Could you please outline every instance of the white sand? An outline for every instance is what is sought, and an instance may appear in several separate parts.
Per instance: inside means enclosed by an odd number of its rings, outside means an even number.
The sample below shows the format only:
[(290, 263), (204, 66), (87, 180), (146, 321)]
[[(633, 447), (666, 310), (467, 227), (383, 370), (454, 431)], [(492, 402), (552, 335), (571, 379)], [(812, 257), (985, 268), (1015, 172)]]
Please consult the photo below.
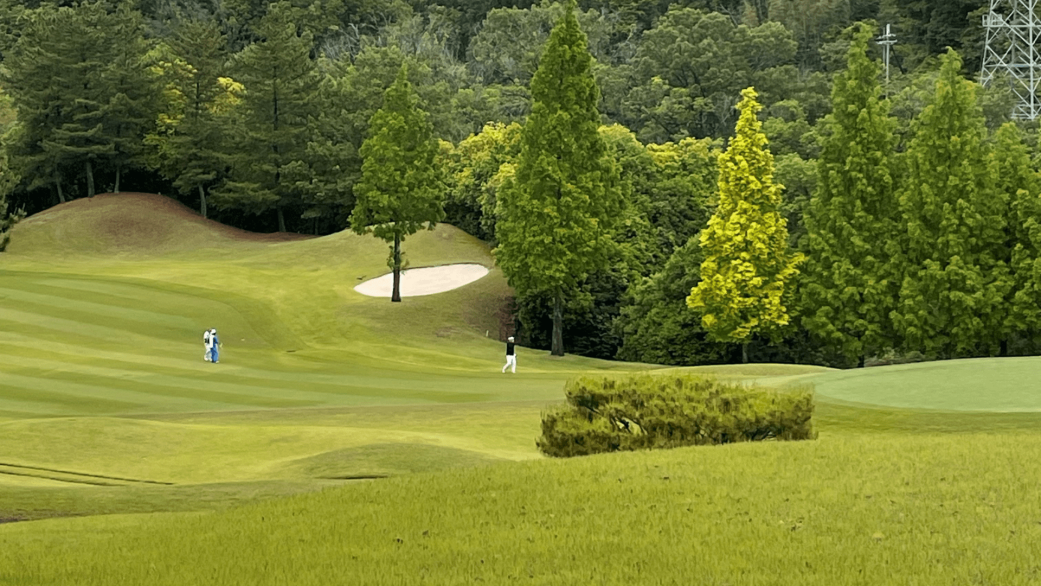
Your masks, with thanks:
[[(476, 281), (488, 274), (489, 269), (479, 264), (456, 264), (434, 267), (407, 269), (401, 272), (400, 293), (402, 297), (430, 295), (455, 289)], [(389, 273), (356, 285), (355, 290), (364, 295), (375, 297), (391, 297), (393, 283), (393, 274)]]

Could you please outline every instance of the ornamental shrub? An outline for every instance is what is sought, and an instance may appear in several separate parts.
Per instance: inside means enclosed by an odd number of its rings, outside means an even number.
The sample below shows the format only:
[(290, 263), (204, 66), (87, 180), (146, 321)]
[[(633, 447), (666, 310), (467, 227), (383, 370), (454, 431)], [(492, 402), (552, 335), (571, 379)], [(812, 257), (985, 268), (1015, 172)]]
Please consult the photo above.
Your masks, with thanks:
[(542, 434), (536, 443), (543, 453), (557, 458), (625, 450), (656, 449), (696, 445), (712, 445), (746, 441), (815, 439), (816, 435), (812, 427), (813, 397), (811, 388), (773, 389), (722, 382), (714, 378), (689, 375), (643, 375), (624, 378), (584, 377), (570, 380), (565, 384), (566, 405), (545, 411), (542, 417)]

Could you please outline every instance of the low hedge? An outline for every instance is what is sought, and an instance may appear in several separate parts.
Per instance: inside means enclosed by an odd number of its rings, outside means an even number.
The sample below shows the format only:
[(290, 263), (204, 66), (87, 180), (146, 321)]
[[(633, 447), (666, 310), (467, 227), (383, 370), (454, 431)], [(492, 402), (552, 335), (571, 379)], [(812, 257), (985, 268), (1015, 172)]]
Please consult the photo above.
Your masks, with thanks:
[(538, 448), (548, 456), (567, 457), (625, 450), (656, 449), (696, 445), (711, 445), (747, 441), (812, 439), (816, 437), (811, 423), (814, 407), (812, 389), (804, 388), (779, 390), (721, 382), (713, 378), (684, 375), (643, 375), (625, 378), (585, 377), (569, 380), (565, 386), (567, 405), (544, 412), (542, 416), (542, 435), (537, 441)]

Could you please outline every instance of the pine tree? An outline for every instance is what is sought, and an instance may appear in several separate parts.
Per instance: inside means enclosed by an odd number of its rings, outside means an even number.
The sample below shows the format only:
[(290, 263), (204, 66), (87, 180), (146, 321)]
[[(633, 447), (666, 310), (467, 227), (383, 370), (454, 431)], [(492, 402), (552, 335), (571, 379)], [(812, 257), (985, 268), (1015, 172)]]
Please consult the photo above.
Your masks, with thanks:
[(1041, 178), (1031, 163), (1030, 151), (1016, 125), (1010, 122), (1003, 125), (995, 134), (993, 156), (995, 160), (998, 191), (1009, 199), (1008, 220), (1004, 260), (1011, 267), (1013, 286), (1006, 297), (1007, 309), (1001, 340), (1001, 355), (1007, 354), (1009, 337), (1031, 338), (1041, 332)]
[(848, 53), (846, 70), (835, 77), (832, 92), (832, 113), (826, 120), (821, 154), (818, 160), (818, 182), (805, 218), (808, 258), (799, 283), (803, 326), (851, 359), (859, 358), (861, 365), (865, 355), (873, 354), (892, 344), (889, 314), (894, 308), (899, 284), (889, 273), (899, 214), (891, 155), (893, 151), (893, 120), (888, 113), (888, 102), (880, 98), (879, 66), (865, 55), (872, 30), (860, 25)]
[(114, 146), (105, 135), (103, 125), (108, 96), (102, 77), (113, 57), (113, 43), (108, 34), (111, 29), (111, 18), (102, 2), (58, 9), (59, 18), (53, 33), (57, 35), (57, 68), (53, 82), (63, 89), (60, 123), (54, 126), (52, 138), (43, 142), (43, 149), (55, 159), (83, 166), (87, 195), (91, 197), (96, 194), (95, 163), (106, 160), (114, 154)]
[(221, 110), (221, 103), (238, 99), (231, 92), (231, 81), (221, 77), (226, 63), (225, 40), (216, 22), (185, 21), (169, 41), (168, 60), (162, 61), (165, 100), (156, 132), (148, 137), (147, 142), (155, 148), (153, 165), (159, 168), (162, 174), (173, 181), (174, 187), (187, 197), (197, 192), (200, 200), (200, 215), (207, 217), (207, 188), (212, 187), (223, 164), (219, 148), (223, 131), (227, 129)]
[(588, 274), (606, 264), (612, 225), (621, 212), (623, 201), (617, 166), (610, 156), (599, 132), (600, 118), (597, 108), (600, 93), (592, 73), (592, 59), (587, 47), (586, 35), (579, 28), (572, 0), (563, 18), (554, 28), (531, 83), (532, 111), (522, 131), (521, 146), (515, 177), (506, 181), (499, 192), (500, 216), (495, 230), (499, 245), (495, 251), (498, 264), (520, 297), (547, 295), (553, 299), (553, 327), (551, 354), (563, 356), (563, 311), (565, 299)]
[(724, 342), (740, 342), (743, 346), (742, 359), (747, 362), (747, 342), (757, 333), (773, 334), (790, 319), (782, 299), (786, 285), (798, 272), (797, 266), (802, 260), (801, 254), (789, 252), (786, 222), (780, 212), (782, 186), (772, 183), (773, 159), (756, 113), (763, 107), (756, 101), (756, 93), (752, 87), (742, 91), (742, 98), (737, 107), (740, 112), (735, 134), (726, 151), (719, 158), (719, 199), (717, 208), (700, 238), (704, 259), (701, 265), (701, 281), (692, 290), (686, 305), (702, 312), (702, 324), (714, 340)]
[(444, 188), (441, 172), (436, 163), (439, 147), (426, 113), (418, 107), (418, 100), (407, 78), (407, 65), (402, 65), (394, 84), (386, 91), (383, 106), (373, 116), (369, 124), (370, 132), (360, 151), (363, 158), (362, 177), (354, 188), (356, 203), (350, 221), (352, 230), (359, 234), (368, 233), (391, 243), (389, 265), (393, 271), (392, 302), (400, 302), (400, 273), (402, 261), (401, 244), (405, 238), (423, 228), (432, 229), (444, 216), (443, 204)]
[(952, 50), (941, 57), (941, 69), (933, 93), (917, 121), (917, 128), (907, 153), (907, 178), (899, 201), (906, 229), (899, 304), (892, 314), (894, 325), (907, 350), (919, 350), (928, 356), (945, 357), (996, 354), (1005, 321), (1004, 298), (1012, 287), (1007, 265), (1001, 260), (1004, 255), (1007, 196), (995, 188), (995, 169), (986, 144), (984, 119), (976, 100), (976, 85), (960, 76), (961, 58)]
[(102, 129), (103, 109), (107, 102), (103, 90), (102, 75), (111, 59), (112, 44), (106, 36), (110, 18), (101, 2), (61, 8), (47, 5), (32, 11), (15, 47), (4, 59), (3, 84), (12, 97), (19, 112), (20, 126), (8, 150), (12, 166), (24, 177), (29, 178), (29, 189), (50, 185), (54, 186), (59, 201), (66, 201), (65, 182), (83, 170), (87, 183), (87, 195), (94, 195), (94, 163), (111, 155), (113, 146), (105, 141)]
[(113, 43), (113, 56), (102, 76), (103, 90), (106, 98), (102, 107), (102, 121), (105, 141), (112, 145), (111, 165), (115, 168), (114, 192), (120, 193), (122, 173), (127, 167), (140, 166), (144, 163), (144, 137), (155, 125), (157, 106), (156, 98), (158, 91), (154, 77), (149, 71), (150, 66), (148, 55), (150, 47), (144, 36), (144, 27), (141, 14), (131, 8), (132, 3), (120, 3), (110, 20), (109, 38), (119, 40)]
[(269, 5), (267, 14), (256, 29), (261, 39), (239, 53), (236, 79), (244, 85), (242, 129), (232, 142), (234, 147), (229, 157), (233, 175), (213, 196), (214, 203), (221, 208), (238, 208), (256, 214), (274, 210), (277, 216), (279, 231), (286, 231), (285, 210), (297, 206), (301, 201), (300, 183), (305, 182), (310, 175), (307, 150), (312, 128), (310, 121), (316, 115), (315, 106), (319, 80), (310, 54), (313, 46), (312, 35), (308, 32), (299, 33), (290, 3), (283, 1)]

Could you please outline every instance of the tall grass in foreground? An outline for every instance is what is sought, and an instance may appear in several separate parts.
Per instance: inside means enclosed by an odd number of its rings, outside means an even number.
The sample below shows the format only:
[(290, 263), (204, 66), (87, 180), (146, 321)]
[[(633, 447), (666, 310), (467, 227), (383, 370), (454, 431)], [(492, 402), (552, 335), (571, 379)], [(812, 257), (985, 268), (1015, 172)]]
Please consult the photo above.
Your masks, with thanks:
[(728, 584), (732, 585), (1037, 584), (1041, 579), (1041, 490), (1041, 434), (1013, 432), (1000, 435), (824, 435), (816, 442), (751, 443), (516, 463), (371, 482), (206, 515), (162, 515), (59, 520), (16, 524), (0, 529), (0, 583), (7, 584), (475, 584)]

